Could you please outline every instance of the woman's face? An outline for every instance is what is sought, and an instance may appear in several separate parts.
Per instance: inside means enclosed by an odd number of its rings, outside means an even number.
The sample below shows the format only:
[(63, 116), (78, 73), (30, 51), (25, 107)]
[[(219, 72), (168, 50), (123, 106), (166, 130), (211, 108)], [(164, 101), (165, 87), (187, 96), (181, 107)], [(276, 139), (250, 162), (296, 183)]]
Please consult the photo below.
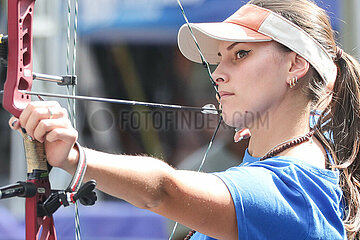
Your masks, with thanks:
[(218, 85), (218, 89), (221, 97), (220, 102), (222, 106), (224, 120), (228, 125), (234, 127), (247, 128), (262, 127), (255, 125), (271, 116), (272, 112), (277, 110), (281, 103), (288, 87), (286, 82), (291, 64), (290, 58), (287, 56), (288, 52), (283, 51), (276, 42), (248, 43), (240, 43), (228, 42), (222, 41), (219, 46), (219, 50), (220, 62), (213, 74), (213, 78)]

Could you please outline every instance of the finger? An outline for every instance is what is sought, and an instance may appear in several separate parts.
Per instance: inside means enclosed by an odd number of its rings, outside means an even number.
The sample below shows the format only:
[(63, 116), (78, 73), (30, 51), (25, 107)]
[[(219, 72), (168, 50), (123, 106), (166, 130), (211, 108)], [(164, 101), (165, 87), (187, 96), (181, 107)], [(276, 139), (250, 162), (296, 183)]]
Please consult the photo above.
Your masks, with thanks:
[(50, 119), (63, 118), (68, 118), (68, 113), (66, 109), (61, 107), (62, 106), (55, 106), (51, 107), (48, 107), (47, 110), (48, 111), (47, 114), (48, 117), (46, 117)]
[(18, 119), (15, 117), (11, 117), (9, 120), (9, 125), (11, 129), (16, 130), (20, 129), (20, 124), (19, 119)]
[(249, 129), (245, 128), (243, 130), (242, 128), (240, 132), (239, 130), (240, 137), (242, 137), (244, 139), (250, 138), (251, 137), (251, 133)]
[(236, 132), (234, 136), (234, 141), (235, 143), (239, 142), (244, 139), (246, 139), (252, 136), (251, 135), (251, 134), (249, 129), (245, 128), (244, 128), (242, 129), (241, 129), (237, 131)]
[(62, 141), (71, 144), (75, 143), (78, 137), (78, 132), (73, 128), (55, 128), (55, 129), (51, 131), (46, 134), (46, 141), (51, 142)]
[[(35, 108), (32, 112), (27, 118), (25, 126), (23, 122), (22, 125), (26, 130), (27, 134), (34, 138), (34, 132), (37, 126), (39, 125), (40, 121), (44, 119), (47, 114), (47, 108)], [(38, 140), (37, 137), (36, 139)]]
[(62, 119), (66, 120), (67, 118), (67, 111), (59, 106), (44, 106), (46, 107), (41, 106), (34, 109), (33, 110), (31, 114), (28, 118), (25, 127), (26, 130), (29, 135), (36, 138), (34, 134), (35, 130), (38, 126), (38, 125), (42, 120), (49, 119)]
[[(61, 108), (60, 104), (57, 102), (53, 101), (49, 101), (41, 102), (43, 101), (38, 101), (36, 102), (30, 102), (27, 106), (23, 111), (19, 118), (20, 122), (20, 125), (24, 127), (26, 126), (29, 119), (32, 114), (38, 110), (35, 109), (46, 108)], [(47, 118), (49, 118), (50, 114), (49, 110), (44, 111), (43, 109), (44, 114), (46, 111), (47, 115)]]
[(60, 118), (56, 119), (44, 119), (38, 122), (38, 123), (35, 128), (33, 133), (33, 137), (40, 142), (44, 142), (46, 135), (50, 132), (57, 128), (61, 128), (70, 129), (72, 128), (71, 125), (70, 121), (66, 118)]

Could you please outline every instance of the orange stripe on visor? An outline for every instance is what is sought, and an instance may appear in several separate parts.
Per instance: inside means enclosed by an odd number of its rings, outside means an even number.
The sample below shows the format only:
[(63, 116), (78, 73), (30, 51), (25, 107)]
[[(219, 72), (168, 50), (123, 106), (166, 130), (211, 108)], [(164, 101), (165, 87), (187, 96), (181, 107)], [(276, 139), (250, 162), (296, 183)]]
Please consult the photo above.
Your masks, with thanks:
[(271, 39), (271, 38), (262, 34), (258, 32), (261, 26), (265, 20), (271, 13), (272, 12), (268, 10), (263, 8), (257, 8), (252, 5), (245, 5), (237, 11), (234, 14), (224, 21), (226, 23), (231, 23), (239, 25), (245, 27), (249, 33), (250, 34), (258, 35), (259, 39)]

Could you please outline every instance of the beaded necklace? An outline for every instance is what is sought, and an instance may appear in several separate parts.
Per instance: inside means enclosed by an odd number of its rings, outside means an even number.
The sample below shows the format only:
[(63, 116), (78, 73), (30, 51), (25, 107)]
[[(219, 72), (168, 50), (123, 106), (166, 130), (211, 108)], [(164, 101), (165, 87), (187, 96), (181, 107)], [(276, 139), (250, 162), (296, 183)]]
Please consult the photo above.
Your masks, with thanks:
[[(274, 147), (259, 160), (260, 161), (262, 161), (268, 158), (274, 157), (275, 156), (284, 151), (297, 145), (299, 145), (310, 140), (314, 134), (314, 130), (311, 130), (311, 131), (303, 136), (297, 137), (286, 141), (279, 144)], [(190, 239), (196, 232), (195, 230), (191, 230), (184, 239), (185, 240), (190, 240)]]

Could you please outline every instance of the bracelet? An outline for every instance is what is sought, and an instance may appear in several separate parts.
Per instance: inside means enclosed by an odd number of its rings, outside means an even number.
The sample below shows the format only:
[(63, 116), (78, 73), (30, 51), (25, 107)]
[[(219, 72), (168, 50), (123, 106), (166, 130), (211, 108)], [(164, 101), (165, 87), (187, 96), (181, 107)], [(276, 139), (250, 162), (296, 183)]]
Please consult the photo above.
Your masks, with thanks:
[(87, 163), (84, 149), (81, 146), (78, 142), (75, 142), (74, 148), (75, 146), (78, 150), (79, 154), (79, 159), (77, 167), (74, 175), (67, 189), (68, 191), (72, 191), (73, 192), (78, 191), (82, 182), (86, 171), (87, 165)]

